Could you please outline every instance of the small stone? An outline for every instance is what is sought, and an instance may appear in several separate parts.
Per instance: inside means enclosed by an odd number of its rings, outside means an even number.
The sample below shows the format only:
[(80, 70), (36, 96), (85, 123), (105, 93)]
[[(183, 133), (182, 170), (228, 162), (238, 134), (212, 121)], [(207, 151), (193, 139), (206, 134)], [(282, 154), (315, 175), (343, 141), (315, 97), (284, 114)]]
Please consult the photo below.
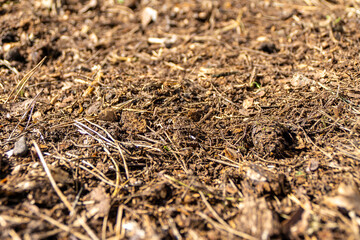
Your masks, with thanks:
[(13, 149), (13, 154), (14, 156), (18, 156), (23, 157), (27, 155), (28, 151), (28, 147), (26, 143), (26, 138), (27, 137), (23, 136), (19, 138), (15, 144), (14, 148)]
[(108, 109), (107, 109), (103, 111), (98, 115), (100, 116), (98, 116), (100, 120), (114, 122), (118, 121), (118, 118), (116, 112), (112, 110)]

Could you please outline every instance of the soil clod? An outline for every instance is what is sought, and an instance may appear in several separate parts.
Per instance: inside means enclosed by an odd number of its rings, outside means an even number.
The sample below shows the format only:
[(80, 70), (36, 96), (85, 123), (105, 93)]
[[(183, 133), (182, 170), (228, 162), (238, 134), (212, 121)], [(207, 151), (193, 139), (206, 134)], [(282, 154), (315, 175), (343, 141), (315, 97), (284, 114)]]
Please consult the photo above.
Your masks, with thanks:
[(255, 148), (257, 153), (262, 156), (269, 155), (275, 157), (284, 157), (284, 151), (292, 144), (290, 135), (287, 129), (283, 126), (277, 123), (256, 123), (252, 128), (251, 134), (252, 142)]

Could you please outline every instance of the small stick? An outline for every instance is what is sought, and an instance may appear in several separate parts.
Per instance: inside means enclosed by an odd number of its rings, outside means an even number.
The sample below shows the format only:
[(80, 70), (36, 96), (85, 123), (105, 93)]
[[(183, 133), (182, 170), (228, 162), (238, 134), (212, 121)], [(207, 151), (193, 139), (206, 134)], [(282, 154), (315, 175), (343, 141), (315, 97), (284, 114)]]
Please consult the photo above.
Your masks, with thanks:
[(210, 109), (207, 114), (204, 115), (202, 119), (197, 123), (200, 124), (202, 123), (210, 117), (214, 111), (213, 109)]

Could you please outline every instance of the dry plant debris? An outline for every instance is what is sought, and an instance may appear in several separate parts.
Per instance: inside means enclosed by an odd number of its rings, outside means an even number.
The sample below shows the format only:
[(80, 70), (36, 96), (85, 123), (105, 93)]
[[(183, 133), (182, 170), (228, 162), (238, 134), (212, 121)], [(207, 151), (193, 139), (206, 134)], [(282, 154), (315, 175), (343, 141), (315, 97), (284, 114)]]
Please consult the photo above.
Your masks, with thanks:
[(237, 1), (211, 1), (73, 0), (0, 1), (0, 239), (359, 239), (360, 135), (359, 27), (360, 3), (354, 0), (324, 1), (313, 0)]

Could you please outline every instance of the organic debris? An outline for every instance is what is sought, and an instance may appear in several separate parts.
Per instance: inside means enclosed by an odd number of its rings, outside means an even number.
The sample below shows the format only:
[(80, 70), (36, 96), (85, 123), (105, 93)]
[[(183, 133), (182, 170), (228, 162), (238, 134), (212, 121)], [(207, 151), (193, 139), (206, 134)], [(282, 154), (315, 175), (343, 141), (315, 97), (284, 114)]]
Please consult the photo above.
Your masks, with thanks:
[(276, 0), (268, 1), (206, 0), (202, 1), (76, 0), (30, 0), (26, 1), (1, 1), (0, 6), (0, 239), (360, 239), (359, 228), (360, 145), (359, 18), (360, 8), (359, 1)]

